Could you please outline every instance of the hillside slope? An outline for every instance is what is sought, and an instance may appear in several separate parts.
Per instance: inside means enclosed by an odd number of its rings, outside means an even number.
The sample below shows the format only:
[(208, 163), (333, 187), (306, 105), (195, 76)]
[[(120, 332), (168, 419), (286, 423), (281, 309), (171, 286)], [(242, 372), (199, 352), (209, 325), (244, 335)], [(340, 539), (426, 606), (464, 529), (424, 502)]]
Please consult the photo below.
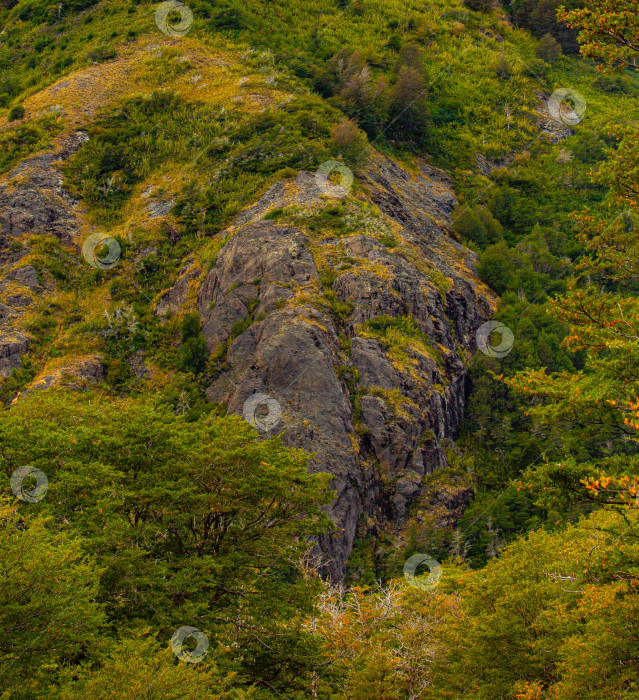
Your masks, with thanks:
[[(92, 145), (91, 126), (98, 108), (128, 97), (126, 83), (113, 76), (146, 70), (147, 54), (134, 54), (126, 61), (76, 73), (26, 100), (26, 108), (46, 114), (54, 108), (64, 122), (52, 150), (23, 160), (2, 178), (1, 210), (5, 290), (2, 347), (4, 377), (20, 366), (30, 344), (39, 341), (32, 331), (34, 315), (55, 307), (60, 323), (55, 329), (54, 352), (41, 355), (22, 394), (61, 384), (75, 387), (107, 380), (105, 333), (94, 326), (113, 312), (113, 289), (161, 255), (178, 274), (175, 286), (166, 290), (164, 278), (156, 280), (150, 304), (160, 335), (186, 313), (198, 312), (210, 354), (206, 397), (222, 410), (241, 415), (254, 394), (271, 396), (277, 416), (256, 422), (265, 432), (284, 433), (287, 442), (315, 454), (314, 469), (333, 473), (336, 498), (330, 510), (340, 533), (323, 540), (327, 570), (341, 578), (356, 535), (403, 523), (409, 505), (419, 496), (424, 475), (446, 464), (442, 441), (456, 434), (465, 401), (465, 364), (476, 348), (475, 331), (494, 311), (495, 299), (474, 274), (475, 256), (449, 236), (455, 197), (445, 173), (419, 162), (410, 170), (373, 151), (350, 193), (306, 170), (293, 179), (279, 180), (225, 229), (201, 239), (198, 232), (190, 253), (175, 248), (181, 235), (175, 221), (176, 182), (183, 172), (170, 177), (161, 168), (136, 182), (131, 198), (114, 225), (100, 225), (63, 184), (64, 162), (77, 162)], [(249, 93), (250, 74), (231, 79), (219, 76), (219, 59), (198, 46), (179, 57), (189, 68), (179, 85), (197, 84), (208, 108), (207, 89), (219, 100), (230, 82), (243, 116), (295, 97), (264, 85)], [(86, 240), (99, 234), (123, 242), (101, 285), (89, 284), (83, 296), (73, 298), (38, 255), (45, 240), (51, 254), (80, 276), (88, 273)], [(172, 381), (173, 375), (153, 353), (138, 347), (132, 336), (121, 357), (139, 375), (135, 391), (154, 391)], [(208, 165), (196, 164), (198, 179), (217, 176), (215, 159)], [(214, 245), (216, 261), (198, 260), (200, 250)], [(83, 98), (95, 83), (107, 87), (91, 98)], [(73, 310), (74, 320), (70, 327), (66, 315)]]
[[(341, 578), (356, 537), (401, 536), (411, 508), (424, 495), (424, 477), (447, 465), (446, 446), (459, 430), (468, 388), (465, 369), (476, 349), (475, 330), (496, 313), (496, 297), (476, 276), (477, 257), (451, 233), (454, 213), (494, 195), (495, 207), (513, 192), (502, 172), (512, 165), (515, 187), (532, 167), (554, 175), (561, 143), (575, 132), (548, 112), (553, 75), (571, 78), (595, 104), (603, 98), (586, 86), (592, 76), (574, 60), (553, 67), (533, 57), (533, 41), (501, 12), (476, 13), (455, 2), (430, 7), (390, 2), (381, 9), (359, 5), (315, 7), (310, 15), (292, 3), (252, 5), (225, 13), (203, 3), (169, 18), (157, 5), (80, 2), (52, 14), (33, 2), (12, 4), (5, 12), (3, 60), (18, 66), (14, 77), (4, 82), (6, 111), (0, 122), (5, 151), (0, 186), (2, 276), (0, 362), (5, 402), (49, 386), (96, 387), (121, 395), (157, 395), (192, 421), (213, 407), (220, 414), (271, 410), (275, 416), (252, 424), (314, 454), (313, 469), (333, 473), (336, 496), (330, 510), (338, 530), (322, 539), (326, 570)], [(472, 492), (465, 485), (437, 495), (438, 507), (458, 515)], [(354, 180), (345, 193), (324, 176), (341, 171)], [(454, 166), (454, 179), (425, 160), (430, 149), (441, 164)], [(18, 103), (27, 116), (9, 121), (10, 106)], [(555, 228), (570, 230), (565, 210)], [(513, 223), (524, 211), (510, 203)], [(570, 211), (576, 194), (559, 203)], [(291, 29), (285, 43), (276, 28)], [(498, 289), (499, 269), (489, 279)], [(630, 96), (623, 93), (619, 113)]]
[(0, 695), (4, 698), (275, 698), (592, 700), (637, 693), (637, 493), (637, 240), (639, 0), (598, 0), (558, 22), (558, 0), (316, 0), (168, 0), (0, 0), (0, 473)]

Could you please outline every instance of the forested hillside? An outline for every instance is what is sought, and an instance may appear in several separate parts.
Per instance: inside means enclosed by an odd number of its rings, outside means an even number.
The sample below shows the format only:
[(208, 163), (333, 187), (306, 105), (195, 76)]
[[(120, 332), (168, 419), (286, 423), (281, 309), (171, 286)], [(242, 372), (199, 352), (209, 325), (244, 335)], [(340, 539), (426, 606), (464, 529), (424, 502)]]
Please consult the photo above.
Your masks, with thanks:
[(0, 698), (451, 698), (547, 700), (639, 698), (639, 366), (639, 211), (639, 2), (635, 0), (444, 0), (190, 1), (0, 0), (0, 507)]

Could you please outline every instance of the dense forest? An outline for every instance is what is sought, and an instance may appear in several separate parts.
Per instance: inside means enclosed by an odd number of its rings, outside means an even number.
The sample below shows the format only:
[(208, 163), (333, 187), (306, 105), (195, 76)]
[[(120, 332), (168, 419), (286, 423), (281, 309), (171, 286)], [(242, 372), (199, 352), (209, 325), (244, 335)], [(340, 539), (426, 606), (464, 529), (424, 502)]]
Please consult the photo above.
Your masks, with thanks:
[(143, 0), (0, 0), (0, 698), (272, 698), (577, 700), (639, 697), (639, 0), (378, 0), (195, 0), (154, 3)]

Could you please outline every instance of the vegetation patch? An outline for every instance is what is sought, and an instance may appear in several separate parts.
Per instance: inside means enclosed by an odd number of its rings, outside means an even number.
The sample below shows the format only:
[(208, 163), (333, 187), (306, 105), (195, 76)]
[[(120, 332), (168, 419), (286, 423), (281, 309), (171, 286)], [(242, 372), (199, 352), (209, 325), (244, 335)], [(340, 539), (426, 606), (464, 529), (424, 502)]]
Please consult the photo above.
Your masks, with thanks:
[(63, 125), (61, 117), (54, 115), (47, 115), (30, 121), (8, 131), (0, 132), (0, 173), (6, 172), (20, 161), (29, 155), (51, 147), (53, 137), (62, 131)]
[(418, 363), (417, 359), (409, 354), (408, 350), (433, 359), (440, 367), (442, 363), (441, 351), (434, 347), (428, 336), (420, 330), (414, 319), (411, 315), (405, 315), (397, 318), (391, 316), (383, 315), (367, 321), (358, 329), (358, 334), (365, 337), (378, 339), (385, 350), (387, 355), (397, 369), (414, 374), (414, 368)]

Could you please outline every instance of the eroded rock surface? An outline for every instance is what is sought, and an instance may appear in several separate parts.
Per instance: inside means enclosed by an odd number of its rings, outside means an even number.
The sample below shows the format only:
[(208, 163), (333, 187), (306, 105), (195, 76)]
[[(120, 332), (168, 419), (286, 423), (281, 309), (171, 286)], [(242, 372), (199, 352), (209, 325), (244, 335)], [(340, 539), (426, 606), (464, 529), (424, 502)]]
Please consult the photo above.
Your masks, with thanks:
[(68, 359), (52, 368), (46, 369), (36, 377), (32, 383), (20, 394), (18, 398), (33, 392), (61, 386), (78, 391), (86, 387), (97, 383), (105, 378), (106, 372), (100, 356), (90, 355)]
[[(313, 453), (312, 470), (331, 472), (336, 496), (329, 510), (338, 530), (320, 542), (329, 574), (342, 577), (356, 534), (402, 523), (409, 508), (421, 493), (423, 476), (447, 464), (442, 442), (454, 435), (462, 417), (465, 394), (465, 361), (475, 349), (476, 328), (493, 315), (494, 297), (473, 275), (474, 255), (446, 234), (455, 198), (446, 175), (425, 165), (412, 174), (386, 158), (376, 156), (355, 199), (377, 205), (380, 236), (374, 221), (366, 221), (347, 233), (334, 236), (305, 225), (305, 219), (341, 202), (327, 200), (312, 173), (302, 173), (293, 181), (279, 182), (229, 227), (230, 238), (198, 291), (198, 307), (209, 348), (221, 358), (217, 376), (206, 393), (211, 401), (226, 405), (229, 412), (243, 415), (247, 399), (259, 392), (274, 398), (282, 414), (276, 424), (261, 426), (268, 435), (282, 433), (285, 441)], [(273, 220), (263, 217), (274, 210), (285, 209)]]
[(22, 355), (28, 350), (29, 338), (21, 329), (20, 319), (23, 312), (31, 306), (36, 295), (41, 293), (45, 287), (36, 267), (22, 264), (21, 259), (30, 251), (25, 239), (30, 235), (54, 234), (65, 246), (71, 244), (79, 229), (79, 224), (76, 209), (77, 204), (64, 189), (62, 176), (57, 164), (74, 153), (88, 137), (85, 132), (79, 131), (66, 138), (57, 150), (26, 159), (0, 179), (0, 377), (8, 377), (14, 369), (22, 365)]
[(161, 296), (156, 305), (155, 310), (156, 315), (162, 317), (179, 312), (183, 307), (188, 297), (192, 283), (196, 280), (200, 274), (200, 269), (193, 263), (185, 266), (181, 271), (177, 281), (168, 291)]
[[(326, 572), (340, 579), (357, 535), (400, 527), (423, 491), (424, 476), (446, 465), (445, 443), (454, 436), (462, 417), (466, 390), (466, 363), (475, 349), (475, 329), (493, 315), (495, 299), (474, 275), (475, 255), (448, 235), (455, 196), (447, 175), (423, 163), (410, 171), (377, 153), (348, 199), (331, 199), (313, 173), (303, 172), (293, 179), (277, 183), (254, 205), (243, 212), (221, 236), (229, 237), (208, 273), (191, 258), (185, 260), (176, 284), (158, 297), (155, 313), (162, 317), (181, 312), (195, 301), (209, 349), (217, 365), (206, 397), (235, 414), (246, 415), (247, 401), (258, 392), (272, 397), (277, 408), (261, 429), (311, 453), (311, 470), (331, 473), (335, 497), (328, 511), (337, 529), (320, 540)], [(76, 204), (63, 190), (56, 164), (61, 152), (29, 158), (0, 183), (0, 292), (0, 376), (8, 376), (20, 363), (29, 341), (15, 322), (47, 284), (34, 266), (21, 262), (25, 234), (51, 233), (65, 245), (74, 239), (79, 228)], [(64, 385), (79, 389), (104, 379), (104, 367), (98, 355), (88, 355), (44, 369), (26, 391)], [(147, 376), (143, 356), (130, 366), (137, 377)], [(84, 138), (78, 135), (66, 150), (72, 152)]]
[(5, 378), (9, 377), (13, 370), (21, 366), (22, 362), (22, 356), (27, 350), (29, 343), (28, 338), (21, 334), (0, 334), (0, 377)]
[(54, 162), (67, 158), (80, 147), (87, 137), (83, 132), (76, 132), (59, 151), (28, 158), (6, 175), (4, 179), (5, 184), (0, 187), (0, 249), (6, 248), (12, 239), (19, 237), (26, 233), (35, 234), (49, 233), (55, 235), (64, 244), (70, 244), (78, 228), (76, 215), (74, 211), (76, 203), (63, 188), (63, 181), (60, 171), (55, 167)]

